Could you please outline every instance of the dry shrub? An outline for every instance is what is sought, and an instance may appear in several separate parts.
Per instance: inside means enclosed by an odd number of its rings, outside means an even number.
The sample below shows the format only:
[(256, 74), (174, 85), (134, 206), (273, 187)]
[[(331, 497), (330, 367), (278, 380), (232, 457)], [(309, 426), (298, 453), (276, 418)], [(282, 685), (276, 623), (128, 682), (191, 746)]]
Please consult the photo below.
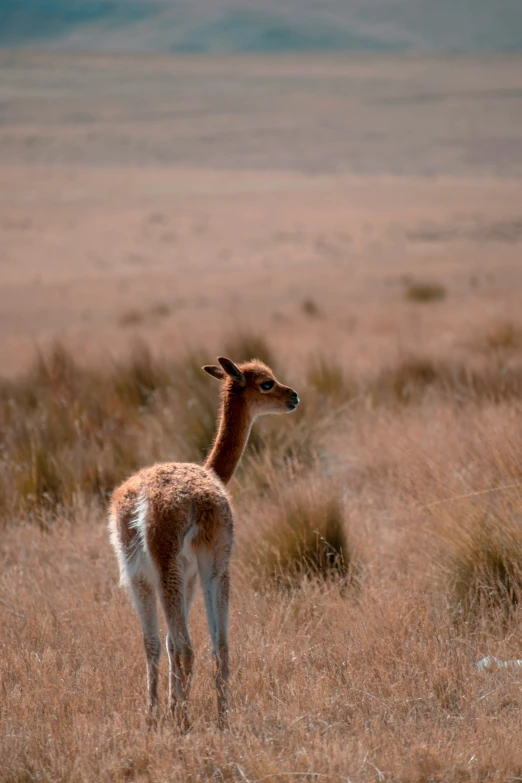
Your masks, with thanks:
[(431, 281), (411, 281), (406, 284), (404, 291), (405, 298), (410, 301), (425, 303), (424, 302), (440, 301), (446, 297), (446, 290), (445, 286), (437, 282)]
[(260, 584), (296, 585), (305, 578), (320, 579), (355, 576), (356, 561), (346, 533), (344, 505), (340, 489), (334, 483), (317, 475), (294, 475), (288, 470), (283, 477), (279, 476), (272, 486), (270, 495), (262, 502), (263, 519), (260, 523), (260, 535), (253, 550), (247, 550), (247, 557), (250, 561)]

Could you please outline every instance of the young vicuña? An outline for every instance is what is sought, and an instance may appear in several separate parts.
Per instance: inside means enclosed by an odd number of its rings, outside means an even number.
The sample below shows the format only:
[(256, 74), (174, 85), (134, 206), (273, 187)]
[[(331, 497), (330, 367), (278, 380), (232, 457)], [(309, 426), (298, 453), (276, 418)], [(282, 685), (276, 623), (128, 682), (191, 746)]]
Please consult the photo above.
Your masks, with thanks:
[(212, 644), (219, 722), (222, 727), (227, 721), (229, 665), (228, 637), (229, 565), (233, 536), (232, 514), (225, 486), (231, 479), (244, 450), (253, 422), (258, 415), (294, 411), (300, 401), (294, 390), (279, 383), (270, 368), (256, 359), (239, 366), (227, 358), (218, 358), (219, 365), (204, 366), (205, 371), (222, 382), (222, 397), (218, 432), (212, 449), (204, 465), (189, 463), (158, 464), (139, 471), (114, 491), (110, 511), (110, 536), (119, 561), (122, 582), (128, 587), (141, 620), (147, 664), (149, 717), (154, 720), (158, 713), (158, 673), (161, 647), (158, 628), (157, 595), (166, 618), (169, 667), (169, 709), (177, 714), (182, 727), (188, 728), (187, 704), (193, 669), (193, 653), (188, 628), (188, 616), (199, 572)]

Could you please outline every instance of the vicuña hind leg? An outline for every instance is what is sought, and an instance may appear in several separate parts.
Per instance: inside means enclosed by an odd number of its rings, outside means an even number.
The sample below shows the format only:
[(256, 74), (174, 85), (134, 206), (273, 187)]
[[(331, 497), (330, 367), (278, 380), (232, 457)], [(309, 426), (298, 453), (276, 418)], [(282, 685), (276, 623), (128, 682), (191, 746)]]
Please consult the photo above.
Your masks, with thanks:
[(136, 577), (130, 581), (129, 588), (141, 622), (147, 664), (148, 706), (149, 719), (153, 722), (159, 717), (158, 692), (158, 681), (161, 646), (158, 624), (157, 602), (154, 589), (146, 580)]
[(193, 670), (193, 652), (185, 614), (185, 600), (183, 592), (182, 583), (177, 574), (169, 574), (170, 578), (162, 585), (160, 593), (162, 604), (166, 619), (168, 631), (167, 640), (167, 649), (169, 660), (169, 709), (177, 719), (183, 729), (188, 731), (189, 725), (187, 703), (191, 686)]
[(217, 553), (208, 547), (201, 547), (198, 553), (198, 563), (213, 651), (213, 663), (217, 694), (218, 712), (218, 721), (221, 728), (226, 727), (228, 720), (229, 649), (228, 642), (229, 573), (228, 568), (228, 554), (223, 557), (223, 550)]

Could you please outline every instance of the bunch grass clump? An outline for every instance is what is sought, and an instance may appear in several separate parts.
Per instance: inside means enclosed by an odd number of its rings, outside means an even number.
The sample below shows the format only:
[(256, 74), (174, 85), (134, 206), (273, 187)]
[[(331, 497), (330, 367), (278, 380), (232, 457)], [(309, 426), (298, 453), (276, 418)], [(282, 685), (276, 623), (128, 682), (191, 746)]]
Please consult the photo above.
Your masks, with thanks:
[(444, 300), (446, 296), (446, 287), (442, 284), (435, 281), (423, 281), (420, 280), (408, 282), (405, 287), (404, 294), (405, 298), (410, 301), (424, 303)]
[(444, 565), (450, 586), (453, 603), (457, 616), (466, 620), (481, 618), (485, 621), (510, 618), (521, 602), (522, 596), (522, 503), (519, 496), (512, 503), (506, 499), (482, 504), (471, 499), (457, 504), (454, 517), (447, 513), (441, 521), (442, 537), (445, 549)]
[(328, 580), (341, 578), (346, 580), (355, 573), (356, 559), (346, 531), (344, 505), (340, 489), (332, 482), (319, 476), (306, 474), (292, 477), (290, 470), (283, 479), (279, 477), (273, 486), (271, 497), (267, 497), (262, 505), (264, 519), (260, 522), (260, 537), (255, 541), (255, 550), (247, 550), (247, 558), (261, 585), (295, 586), (305, 579)]
[(302, 312), (310, 318), (318, 318), (322, 316), (322, 312), (321, 309), (314, 299), (309, 297), (304, 299), (301, 305)]

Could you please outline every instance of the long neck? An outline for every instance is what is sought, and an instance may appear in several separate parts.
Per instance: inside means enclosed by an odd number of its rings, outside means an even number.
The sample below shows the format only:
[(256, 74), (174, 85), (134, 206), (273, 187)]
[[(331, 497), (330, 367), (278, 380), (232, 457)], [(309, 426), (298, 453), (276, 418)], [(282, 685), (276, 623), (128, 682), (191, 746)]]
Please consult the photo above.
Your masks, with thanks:
[(223, 401), (218, 432), (212, 450), (205, 463), (205, 467), (212, 469), (226, 485), (232, 477), (241, 458), (249, 436), (252, 421), (248, 413), (246, 405), (242, 399), (227, 396)]

